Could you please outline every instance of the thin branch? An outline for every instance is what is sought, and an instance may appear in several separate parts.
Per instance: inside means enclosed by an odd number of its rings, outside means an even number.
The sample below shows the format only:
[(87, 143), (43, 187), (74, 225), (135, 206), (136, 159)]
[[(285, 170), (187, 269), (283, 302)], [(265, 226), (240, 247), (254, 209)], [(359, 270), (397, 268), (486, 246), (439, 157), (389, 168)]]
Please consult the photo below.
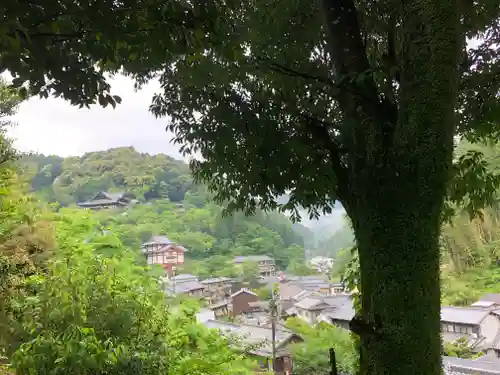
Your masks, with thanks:
[(258, 62), (262, 62), (266, 64), (272, 70), (289, 76), (296, 77), (300, 77), (309, 80), (315, 81), (323, 84), (334, 89), (339, 90), (339, 86), (330, 79), (326, 77), (319, 76), (308, 73), (301, 72), (274, 62), (263, 60), (265, 59), (258, 59)]
[(343, 151), (331, 137), (328, 131), (328, 128), (324, 126), (322, 122), (320, 122), (313, 118), (310, 118), (305, 124), (313, 138), (328, 151), (334, 173), (337, 178), (337, 189), (338, 196), (343, 203), (349, 201), (349, 175), (348, 170), (342, 159)]
[(299, 116), (309, 121), (313, 121), (319, 124), (328, 129), (333, 129), (339, 131), (345, 130), (340, 126), (340, 125), (325, 121), (314, 116), (306, 113), (300, 113)]

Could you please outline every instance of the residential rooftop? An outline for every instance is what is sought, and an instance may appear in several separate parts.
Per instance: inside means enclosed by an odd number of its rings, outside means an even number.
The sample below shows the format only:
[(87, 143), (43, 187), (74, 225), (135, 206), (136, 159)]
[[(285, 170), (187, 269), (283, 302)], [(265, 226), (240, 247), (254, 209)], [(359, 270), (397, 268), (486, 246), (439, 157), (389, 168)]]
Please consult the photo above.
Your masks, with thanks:
[(491, 302), (496, 304), (500, 304), (500, 294), (496, 293), (491, 293), (493, 294), (486, 294), (480, 297), (479, 301), (486, 302)]
[(253, 255), (249, 256), (236, 256), (233, 261), (233, 262), (237, 264), (246, 262), (247, 261), (257, 262), (266, 261), (274, 261), (274, 259), (266, 255)]
[[(220, 331), (235, 335), (241, 339), (243, 346), (256, 346), (258, 347), (250, 351), (259, 355), (272, 355), (272, 329), (269, 327), (255, 325), (241, 324), (235, 324), (221, 321), (209, 320), (204, 323), (208, 328), (219, 329)], [(278, 347), (294, 337), (301, 337), (286, 329), (281, 327), (277, 327), (276, 332), (276, 343)]]
[(297, 308), (307, 310), (320, 310), (330, 307), (327, 303), (320, 299), (310, 298), (304, 298), (293, 305)]
[(229, 296), (229, 300), (230, 299), (238, 295), (244, 293), (249, 294), (255, 296), (257, 296), (258, 295), (254, 292), (245, 288), (243, 288)]
[(169, 245), (174, 244), (168, 237), (161, 235), (155, 235), (157, 236), (153, 236), (145, 243), (143, 243), (141, 247), (143, 247), (151, 245)]
[(441, 322), (475, 325), (480, 324), (486, 317), (490, 312), (487, 310), (481, 308), (467, 307), (454, 307), (449, 306), (445, 307), (441, 307)]
[(178, 274), (176, 275), (169, 280), (171, 280), (177, 282), (185, 281), (198, 280), (198, 276), (190, 274)]
[(217, 278), (212, 278), (206, 279), (201, 281), (202, 284), (207, 285), (216, 283), (231, 282), (234, 280), (234, 279), (226, 277), (215, 277)]
[(443, 367), (446, 375), (460, 375), (464, 374), (481, 375), (500, 375), (500, 359), (485, 356), (475, 359), (466, 359), (443, 356)]
[(165, 286), (165, 291), (168, 293), (179, 294), (184, 293), (188, 293), (193, 291), (205, 289), (206, 288), (204, 285), (197, 281), (187, 281), (177, 284), (172, 284)]

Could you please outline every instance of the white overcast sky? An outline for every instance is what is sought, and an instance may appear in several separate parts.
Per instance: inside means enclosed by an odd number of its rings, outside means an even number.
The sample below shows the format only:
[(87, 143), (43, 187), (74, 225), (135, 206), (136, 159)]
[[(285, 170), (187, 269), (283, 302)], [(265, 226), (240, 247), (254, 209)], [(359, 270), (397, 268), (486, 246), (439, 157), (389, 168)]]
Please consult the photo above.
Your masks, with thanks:
[(148, 109), (153, 94), (160, 91), (159, 84), (154, 82), (145, 87), (141, 91), (135, 92), (133, 81), (129, 78), (121, 76), (116, 76), (111, 80), (113, 93), (121, 96), (123, 102), (114, 109), (110, 106), (104, 109), (97, 105), (88, 109), (75, 107), (62, 99), (54, 98), (43, 99), (33, 98), (21, 104), (14, 120), (18, 124), (8, 132), (15, 140), (15, 147), (22, 151), (32, 151), (63, 156), (80, 155), (86, 152), (102, 150), (114, 147), (127, 146), (134, 146), (139, 152), (164, 153), (180, 159), (179, 148), (171, 143), (172, 134), (165, 131), (167, 119), (155, 119)]

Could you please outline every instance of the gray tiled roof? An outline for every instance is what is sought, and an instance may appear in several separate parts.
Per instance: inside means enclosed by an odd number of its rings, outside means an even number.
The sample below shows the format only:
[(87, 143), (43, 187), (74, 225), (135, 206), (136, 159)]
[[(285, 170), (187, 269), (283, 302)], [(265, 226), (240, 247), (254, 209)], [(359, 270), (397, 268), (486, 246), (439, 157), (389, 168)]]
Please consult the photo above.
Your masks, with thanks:
[(178, 274), (171, 278), (172, 281), (179, 282), (189, 280), (198, 280), (198, 276), (190, 274)]
[(299, 286), (294, 284), (285, 283), (279, 285), (279, 289), (280, 299), (285, 300), (286, 300), (290, 299), (298, 294), (303, 291), (305, 290)]
[(157, 244), (162, 244), (160, 245), (167, 244), (172, 244), (173, 242), (166, 236), (160, 235), (156, 235), (158, 236), (152, 236), (150, 240), (146, 243)]
[(500, 294), (494, 293), (490, 294), (486, 294), (480, 297), (479, 301), (483, 301), (492, 302), (498, 304), (500, 304)]
[(443, 356), (443, 365), (446, 375), (464, 374), (483, 375), (500, 375), (500, 360), (493, 358), (485, 356), (475, 359), (466, 359), (451, 357)]
[(298, 295), (293, 296), (293, 298), (295, 301), (299, 301), (305, 298), (311, 298), (322, 299), (326, 297), (327, 296), (323, 293), (316, 291), (304, 290), (297, 294)]
[[(235, 324), (219, 321), (209, 320), (204, 324), (209, 328), (218, 329), (222, 332), (226, 332), (240, 337), (244, 346), (259, 346), (258, 349), (251, 351), (263, 355), (268, 355), (272, 353), (272, 331), (270, 327), (244, 324)], [(295, 336), (300, 337), (289, 331), (280, 327), (276, 329), (276, 343), (278, 348), (282, 344)]]
[(326, 289), (330, 287), (328, 283), (327, 282), (314, 281), (310, 282), (292, 282), (305, 290), (316, 291), (320, 290), (321, 289)]
[(213, 305), (208, 306), (208, 308), (212, 310), (215, 309), (225, 306), (227, 306), (229, 305), (229, 301), (227, 300), (223, 300), (212, 304)]
[(187, 282), (178, 283), (169, 285), (165, 287), (166, 291), (169, 292), (174, 292), (175, 294), (186, 293), (197, 290), (204, 289), (206, 289), (204, 285), (196, 281), (185, 281)]
[(296, 308), (307, 310), (319, 310), (323, 309), (328, 308), (329, 305), (325, 302), (319, 299), (309, 298), (305, 298), (294, 304)]
[(233, 280), (232, 278), (224, 277), (215, 277), (217, 278), (212, 278), (206, 279), (201, 281), (202, 284), (206, 285), (215, 283), (232, 282)]
[(479, 308), (463, 307), (441, 307), (441, 322), (458, 323), (467, 324), (471, 325), (475, 325), (480, 324), (483, 319), (489, 314), (489, 311), (484, 309)]
[(93, 198), (87, 201), (77, 203), (78, 205), (83, 207), (87, 206), (91, 206), (105, 204), (118, 203), (118, 201), (124, 198), (124, 192), (120, 192), (110, 193), (102, 191), (103, 192), (98, 192)]
[(247, 261), (257, 262), (264, 261), (274, 261), (274, 259), (266, 255), (254, 255), (252, 256), (236, 256), (234, 259), (234, 263), (243, 263)]

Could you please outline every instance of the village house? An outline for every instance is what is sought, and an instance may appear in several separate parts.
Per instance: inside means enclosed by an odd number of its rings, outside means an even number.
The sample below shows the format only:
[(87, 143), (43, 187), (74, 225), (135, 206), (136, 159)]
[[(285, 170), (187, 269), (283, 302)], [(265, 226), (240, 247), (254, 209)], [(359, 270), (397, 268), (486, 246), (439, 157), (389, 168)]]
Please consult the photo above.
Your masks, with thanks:
[(333, 287), (335, 284), (329, 282), (328, 277), (325, 275), (296, 276), (295, 275), (284, 274), (280, 279), (281, 279), (280, 283), (288, 285), (296, 285), (302, 290), (314, 291), (318, 291), (326, 295), (331, 295), (334, 289)]
[(82, 208), (85, 208), (95, 210), (113, 208), (125, 207), (139, 202), (132, 195), (122, 192), (114, 193), (110, 193), (101, 191), (96, 194), (93, 198), (87, 201), (83, 202), (78, 202), (77, 205)]
[(294, 315), (302, 319), (311, 325), (315, 324), (322, 311), (323, 311), (331, 307), (327, 303), (320, 299), (312, 298), (304, 298), (294, 304), (292, 308), (287, 311), (287, 315)]
[(174, 271), (176, 266), (184, 264), (184, 254), (187, 250), (182, 246), (171, 241), (165, 236), (153, 236), (148, 242), (142, 244), (141, 248), (147, 260), (147, 265), (158, 265), (162, 266), (170, 277), (174, 275)]
[(214, 277), (216, 278), (212, 278), (206, 279), (201, 281), (202, 284), (206, 286), (207, 290), (215, 292), (218, 291), (223, 290), (229, 292), (234, 281), (234, 279), (226, 277)]
[(257, 263), (259, 270), (259, 275), (265, 277), (272, 276), (276, 276), (276, 271), (275, 260), (269, 256), (263, 255), (256, 255), (252, 256), (238, 256), (234, 258), (233, 263), (237, 265), (241, 265), (246, 262), (253, 262)]
[(227, 299), (231, 302), (232, 308), (232, 315), (235, 316), (248, 313), (254, 310), (249, 304), (251, 302), (255, 302), (259, 300), (259, 298), (257, 294), (247, 289), (244, 288), (233, 294)]
[(481, 352), (498, 357), (500, 353), (500, 320), (497, 312), (482, 308), (464, 307), (441, 307), (441, 329), (444, 342), (453, 342), (463, 337), (467, 339), (472, 351)]
[(214, 314), (216, 318), (220, 318), (220, 317), (232, 315), (232, 305), (229, 300), (223, 300), (212, 304), (207, 308), (214, 312)]
[(174, 295), (183, 294), (192, 297), (199, 298), (203, 298), (205, 287), (204, 285), (196, 281), (187, 281), (177, 284), (173, 283), (169, 283), (165, 284), (164, 289), (166, 294), (170, 295)]
[(326, 322), (337, 326), (341, 328), (349, 330), (350, 328), (350, 321), (354, 318), (355, 314), (353, 303), (351, 296), (345, 295), (334, 296), (325, 298), (324, 300), (330, 307), (321, 312), (316, 320), (318, 322)]
[(240, 317), (241, 322), (246, 324), (255, 325), (260, 325), (267, 324), (270, 320), (271, 316), (270, 301), (257, 300), (253, 302), (247, 302), (250, 308), (248, 312), (244, 312)]
[[(243, 324), (235, 324), (212, 320), (208, 320), (205, 324), (208, 328), (217, 329), (223, 334), (240, 339), (234, 341), (234, 345), (239, 349), (248, 353), (250, 357), (256, 359), (261, 370), (272, 370), (272, 331), (270, 327), (259, 326)], [(277, 327), (275, 336), (276, 348), (276, 362), (275, 367), (277, 375), (292, 374), (292, 357), (288, 345), (304, 341), (300, 336), (288, 330), (281, 327)]]

